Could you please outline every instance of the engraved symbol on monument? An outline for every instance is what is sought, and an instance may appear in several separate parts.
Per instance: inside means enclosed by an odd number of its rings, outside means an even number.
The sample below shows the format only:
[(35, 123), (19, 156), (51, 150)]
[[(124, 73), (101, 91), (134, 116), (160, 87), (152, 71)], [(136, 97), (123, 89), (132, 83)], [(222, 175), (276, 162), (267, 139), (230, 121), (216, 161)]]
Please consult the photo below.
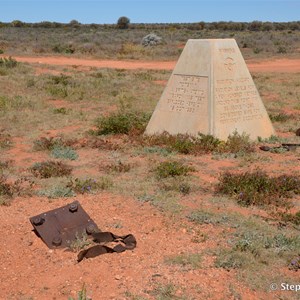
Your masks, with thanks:
[(227, 57), (225, 60), (224, 64), (226, 68), (230, 71), (233, 71), (233, 69), (235, 65), (234, 59), (231, 57)]

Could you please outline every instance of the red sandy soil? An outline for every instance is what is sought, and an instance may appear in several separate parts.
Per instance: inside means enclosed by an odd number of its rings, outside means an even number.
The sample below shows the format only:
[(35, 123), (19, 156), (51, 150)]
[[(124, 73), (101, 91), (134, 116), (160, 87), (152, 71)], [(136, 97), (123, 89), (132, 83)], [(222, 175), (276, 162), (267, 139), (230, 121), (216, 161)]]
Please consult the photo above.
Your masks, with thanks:
[[(149, 204), (140, 202), (132, 198), (105, 192), (94, 195), (77, 195), (77, 199), (102, 231), (110, 231), (118, 235), (134, 234), (137, 240), (137, 247), (133, 250), (118, 254), (108, 254), (76, 263), (77, 254), (66, 250), (51, 250), (34, 234), (28, 217), (71, 203), (74, 199), (56, 199), (51, 201), (37, 196), (16, 198), (9, 207), (0, 206), (1, 238), (0, 263), (2, 268), (0, 275), (1, 299), (14, 300), (67, 300), (70, 295), (76, 299), (76, 294), (85, 282), (89, 296), (94, 300), (111, 299), (117, 300), (136, 299), (126, 297), (126, 292), (141, 296), (147, 299), (156, 299), (146, 291), (152, 291), (160, 285), (174, 284), (177, 297), (188, 295), (194, 297), (188, 299), (235, 299), (232, 293), (232, 287), (244, 299), (275, 299), (275, 293), (258, 292), (247, 287), (236, 278), (236, 272), (214, 267), (214, 256), (203, 254), (201, 268), (195, 270), (166, 264), (165, 258), (187, 253), (191, 254), (224, 247), (221, 236), (234, 229), (209, 224), (197, 225), (190, 222), (182, 215), (171, 218)], [(13, 166), (24, 171), (35, 162), (47, 159), (47, 152), (33, 152), (32, 145), (24, 137), (13, 138), (14, 147), (5, 152), (4, 159), (10, 158), (14, 160)], [(199, 178), (199, 186), (209, 186), (217, 181), (218, 172), (223, 168), (236, 168), (235, 160), (215, 160), (208, 155), (193, 158), (200, 169), (193, 174)], [(97, 163), (107, 162), (107, 158), (97, 149), (82, 148), (77, 150), (80, 159), (71, 163), (75, 169), (74, 177), (89, 171), (88, 177), (97, 174)], [(221, 203), (217, 210), (237, 212), (247, 217), (254, 214), (265, 215), (257, 208), (249, 209)], [(212, 197), (204, 194), (192, 200), (182, 199), (182, 204), (189, 209), (211, 208), (205, 197)], [(200, 233), (209, 237), (204, 242), (196, 242)], [(76, 127), (68, 126), (59, 130), (65, 134)], [(43, 133), (48, 136), (54, 136), (59, 133), (53, 130)], [(295, 272), (286, 270), (288, 276), (297, 279)], [(277, 156), (277, 159), (288, 159), (283, 156)]]
[[(33, 63), (64, 66), (72, 66), (89, 67), (106, 68), (129, 69), (146, 69), (169, 70), (173, 70), (177, 61), (128, 61), (106, 60), (72, 58), (56, 56), (54, 57), (38, 57), (20, 56), (16, 56), (15, 59), (20, 62)], [(251, 72), (300, 72), (300, 59), (276, 59), (272, 60), (250, 61), (246, 63)], [(42, 74), (45, 70), (40, 68), (39, 70)]]

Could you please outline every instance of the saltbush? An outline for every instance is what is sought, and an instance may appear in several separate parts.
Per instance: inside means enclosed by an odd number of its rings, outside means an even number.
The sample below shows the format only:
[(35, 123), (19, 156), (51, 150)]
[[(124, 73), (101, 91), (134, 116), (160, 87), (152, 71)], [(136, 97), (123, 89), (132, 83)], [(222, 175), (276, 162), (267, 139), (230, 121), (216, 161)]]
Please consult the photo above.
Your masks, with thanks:
[(18, 63), (17, 62), (16, 60), (11, 57), (7, 58), (3, 57), (5, 58), (0, 58), (0, 67), (2, 67), (10, 69), (16, 67)]
[(51, 156), (55, 158), (61, 159), (76, 160), (78, 157), (78, 153), (77, 155), (76, 151), (69, 147), (57, 146), (56, 146), (52, 149), (51, 154)]
[(221, 174), (217, 188), (217, 193), (225, 194), (234, 197), (239, 204), (246, 206), (254, 205), (263, 206), (270, 206), (268, 205), (289, 207), (291, 202), (287, 199), (292, 197), (292, 195), (300, 193), (300, 178), (293, 175), (283, 175), (276, 177), (271, 177), (263, 171), (259, 169), (252, 172), (246, 172), (239, 174), (228, 172)]
[(158, 36), (154, 33), (151, 33), (149, 34), (144, 37), (143, 37), (142, 41), (142, 45), (145, 46), (153, 46), (157, 45), (161, 43), (162, 38)]
[(150, 118), (149, 114), (138, 112), (126, 112), (120, 111), (107, 116), (101, 117), (96, 120), (96, 125), (98, 129), (97, 133), (100, 135), (113, 134), (128, 134), (131, 132), (135, 131), (139, 133), (143, 132)]
[(30, 169), (30, 170), (36, 178), (37, 177), (42, 178), (59, 177), (66, 176), (70, 175), (72, 171), (72, 167), (67, 165), (62, 162), (58, 161), (45, 161), (47, 162), (35, 163)]
[(184, 165), (183, 163), (175, 161), (166, 161), (161, 163), (154, 169), (154, 170), (158, 178), (163, 178), (179, 176), (185, 176), (190, 172), (195, 170), (192, 167)]

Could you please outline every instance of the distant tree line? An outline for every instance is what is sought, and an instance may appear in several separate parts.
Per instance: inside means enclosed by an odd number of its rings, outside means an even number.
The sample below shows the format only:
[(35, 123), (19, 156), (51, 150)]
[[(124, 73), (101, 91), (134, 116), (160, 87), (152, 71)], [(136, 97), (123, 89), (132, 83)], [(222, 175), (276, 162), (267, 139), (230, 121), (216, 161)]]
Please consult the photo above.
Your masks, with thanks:
[[(300, 30), (300, 21), (286, 22), (264, 22), (260, 21), (244, 22), (234, 22), (230, 21), (210, 22), (182, 23), (131, 23), (129, 26), (129, 20), (123, 19), (125, 26), (122, 27), (122, 24), (119, 19), (116, 24), (82, 24), (76, 20), (73, 20), (68, 23), (62, 23), (45, 21), (36, 23), (26, 23), (19, 20), (15, 20), (8, 23), (0, 22), (0, 27), (40, 28), (84, 28), (107, 29), (121, 28), (122, 29), (147, 29), (151, 30), (168, 29), (178, 29), (201, 30), (237, 31), (274, 31), (292, 30), (290, 31)], [(127, 17), (120, 17), (125, 18)]]

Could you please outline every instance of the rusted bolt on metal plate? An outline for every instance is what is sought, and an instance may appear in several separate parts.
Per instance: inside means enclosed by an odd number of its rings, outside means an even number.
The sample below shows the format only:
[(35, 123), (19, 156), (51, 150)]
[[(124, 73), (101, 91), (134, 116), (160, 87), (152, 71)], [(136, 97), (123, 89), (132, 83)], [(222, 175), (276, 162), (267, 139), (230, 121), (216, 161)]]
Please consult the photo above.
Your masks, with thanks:
[(59, 236), (57, 236), (53, 238), (52, 243), (54, 246), (60, 246), (62, 243), (62, 238)]
[(94, 225), (95, 224), (89, 224), (86, 228), (86, 233), (89, 234), (95, 233), (96, 229)]
[(78, 204), (76, 203), (71, 203), (69, 206), (69, 211), (72, 212), (72, 213), (77, 211), (78, 209)]
[(33, 224), (37, 226), (42, 225), (44, 222), (45, 221), (44, 218), (40, 217), (35, 217), (37, 218), (33, 219)]

